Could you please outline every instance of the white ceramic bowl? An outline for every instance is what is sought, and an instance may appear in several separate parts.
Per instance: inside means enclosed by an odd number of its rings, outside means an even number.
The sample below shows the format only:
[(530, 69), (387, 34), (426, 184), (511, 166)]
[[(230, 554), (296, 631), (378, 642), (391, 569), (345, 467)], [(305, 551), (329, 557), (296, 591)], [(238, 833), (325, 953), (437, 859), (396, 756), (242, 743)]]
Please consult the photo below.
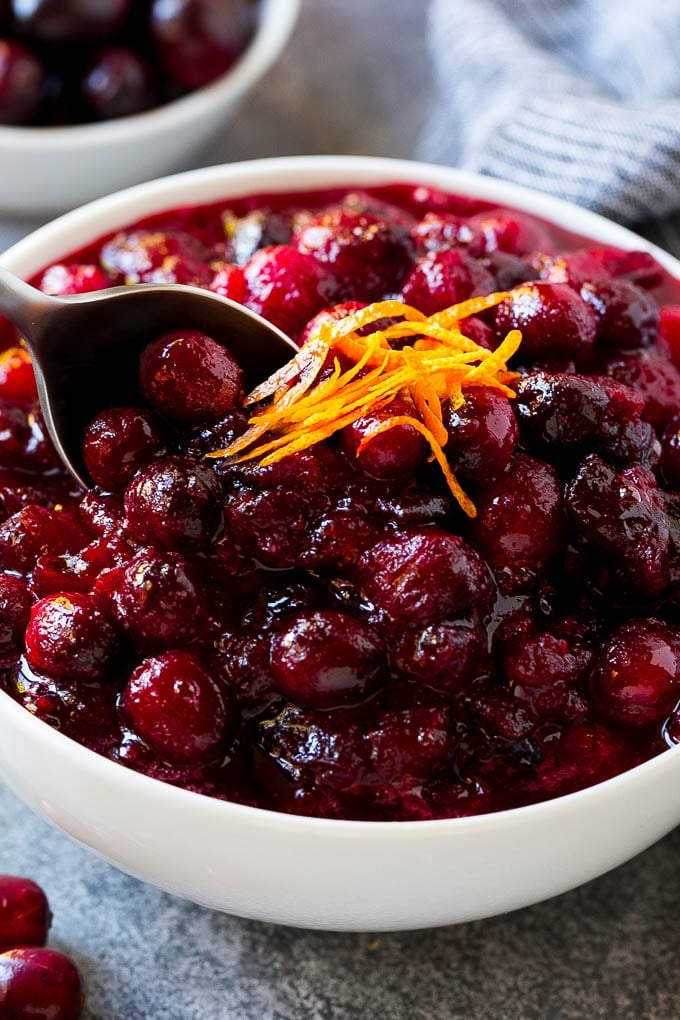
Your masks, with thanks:
[(265, 73), (284, 48), (297, 18), (301, 0), (263, 0), (257, 31), (252, 42), (232, 69), (213, 83), (182, 98), (144, 113), (100, 123), (54, 128), (31, 128), (0, 126), (0, 210), (19, 214), (53, 212), (72, 208), (121, 188), (156, 177), (178, 167), (195, 151), (216, 135), (250, 90)]
[[(624, 862), (671, 830), (680, 820), (680, 746), (620, 776), (587, 790), (537, 805), (479, 817), (424, 822), (372, 823), (294, 817), (210, 799), (137, 774), (93, 753), (55, 731), (0, 692), (0, 774), (26, 802), (68, 834), (124, 870), (197, 903), (252, 918), (325, 929), (384, 930), (434, 926), (480, 918), (525, 906), (575, 887)], [(418, 182), (524, 209), (605, 244), (648, 249), (679, 279), (680, 263), (622, 228), (558, 200), (488, 178), (415, 163), (367, 158), (301, 157), (211, 168), (146, 184), (72, 212), (17, 244), (0, 261), (24, 277), (84, 244), (143, 215), (182, 204), (208, 202), (243, 194), (339, 185), (366, 185), (399, 181)]]

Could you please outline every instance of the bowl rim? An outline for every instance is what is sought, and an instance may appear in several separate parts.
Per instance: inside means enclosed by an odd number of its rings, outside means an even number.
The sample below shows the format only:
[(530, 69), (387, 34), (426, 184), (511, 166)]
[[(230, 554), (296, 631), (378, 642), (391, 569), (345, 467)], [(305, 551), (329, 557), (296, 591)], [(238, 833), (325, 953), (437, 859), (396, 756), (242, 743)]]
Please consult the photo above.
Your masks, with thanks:
[(185, 95), (142, 112), (105, 121), (63, 126), (26, 127), (19, 125), (0, 125), (0, 148), (15, 149), (20, 153), (42, 152), (48, 153), (66, 148), (75, 150), (88, 148), (95, 144), (148, 139), (150, 133), (180, 129), (183, 123), (201, 118), (207, 111), (235, 101), (247, 92), (266, 72), (283, 49), (298, 18), (301, 0), (262, 0), (254, 35), (246, 48), (231, 67), (214, 81)]
[[(445, 189), (511, 207), (603, 243), (620, 244), (623, 249), (647, 250), (680, 282), (680, 261), (651, 242), (600, 215), (553, 196), (518, 185), (468, 171), (410, 160), (360, 156), (294, 156), (252, 160), (188, 171), (146, 182), (94, 201), (65, 214), (40, 227), (0, 255), (0, 264), (30, 262), (35, 273), (35, 254), (43, 242), (54, 242), (88, 228), (90, 232), (75, 245), (86, 245), (110, 231), (120, 229), (144, 215), (172, 208), (173, 202), (186, 198), (196, 184), (204, 191), (194, 204), (201, 205), (242, 195), (281, 191), (290, 193), (328, 186), (367, 187), (380, 183), (407, 183)], [(139, 797), (154, 796), (171, 810), (206, 813), (217, 821), (240, 820), (278, 829), (314, 833), (317, 837), (344, 835), (348, 837), (425, 839), (433, 835), (478, 830), (492, 831), (511, 823), (524, 823), (558, 814), (575, 802), (606, 801), (628, 783), (650, 781), (656, 772), (677, 767), (680, 756), (680, 744), (666, 749), (654, 757), (611, 778), (578, 791), (525, 806), (465, 817), (401, 821), (367, 821), (296, 815), (219, 799), (179, 787), (126, 767), (81, 744), (30, 713), (0, 689), (0, 712), (14, 713), (17, 725), (25, 730), (27, 739), (41, 740), (46, 750), (71, 754), (73, 767), (99, 775), (104, 783), (128, 789)], [(282, 183), (277, 187), (278, 178), (294, 174), (296, 184)]]

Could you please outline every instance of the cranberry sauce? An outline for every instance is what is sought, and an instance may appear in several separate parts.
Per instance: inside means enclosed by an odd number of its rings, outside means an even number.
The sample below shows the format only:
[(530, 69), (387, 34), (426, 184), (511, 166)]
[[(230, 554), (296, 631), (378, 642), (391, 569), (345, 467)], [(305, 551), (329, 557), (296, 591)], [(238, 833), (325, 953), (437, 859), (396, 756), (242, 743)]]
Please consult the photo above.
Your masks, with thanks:
[[(84, 459), (95, 485), (87, 494), (73, 488), (45, 437), (29, 363), (11, 328), (0, 327), (0, 644), (3, 689), (35, 715), (116, 762), (163, 780), (222, 799), (322, 817), (395, 820), (466, 816), (536, 802), (598, 783), (680, 742), (680, 309), (670, 304), (674, 284), (648, 254), (594, 246), (516, 211), (401, 183), (379, 188), (250, 197), (155, 215), (100, 240), (39, 274), (35, 282), (50, 293), (82, 293), (111, 284), (166, 281), (200, 285), (244, 303), (301, 340), (323, 320), (334, 321), (377, 299), (398, 297), (429, 314), (474, 296), (509, 290), (500, 304), (460, 323), (463, 334), (493, 350), (511, 330), (521, 330), (514, 399), (483, 385), (467, 390), (463, 406), (443, 405), (447, 460), (478, 512), (469, 519), (456, 503), (420, 432), (408, 423), (407, 397), (367, 411), (331, 438), (269, 465), (205, 458), (235, 441), (248, 427), (242, 400), (251, 385), (226, 349), (199, 333), (184, 330), (158, 337), (141, 356), (137, 404), (99, 414), (84, 436)], [(396, 415), (394, 427), (372, 431)]]

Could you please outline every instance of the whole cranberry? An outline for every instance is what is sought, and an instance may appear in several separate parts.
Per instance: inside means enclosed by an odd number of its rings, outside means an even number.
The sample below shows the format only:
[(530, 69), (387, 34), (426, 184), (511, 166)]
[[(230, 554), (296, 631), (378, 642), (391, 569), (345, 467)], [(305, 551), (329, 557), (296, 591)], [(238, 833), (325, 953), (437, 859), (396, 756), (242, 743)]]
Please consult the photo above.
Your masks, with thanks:
[(425, 782), (448, 765), (453, 755), (456, 745), (451, 709), (438, 699), (434, 704), (402, 689), (384, 704), (377, 707), (374, 717), (369, 723), (364, 739), (367, 746), (370, 768), (365, 779), (366, 784), (375, 785), (383, 798), (400, 788), (406, 791)]
[(223, 262), (213, 264), (214, 275), (208, 288), (212, 292), (237, 302), (243, 304), (245, 299), (245, 280), (242, 267)]
[(32, 569), (40, 555), (48, 554), (59, 555), (65, 552), (76, 552), (86, 544), (87, 538), (74, 519), (64, 511), (53, 510), (37, 505), (30, 504), (13, 514), (0, 525), (0, 568), (26, 574)]
[(493, 292), (495, 284), (494, 278), (481, 264), (462, 251), (453, 249), (432, 252), (418, 259), (406, 277), (401, 289), (401, 298), (428, 316), (469, 298)]
[(46, 895), (40, 886), (30, 879), (18, 876), (0, 875), (0, 953), (19, 946), (43, 946), (46, 941), (52, 918)]
[(199, 424), (219, 419), (233, 409), (243, 393), (243, 374), (237, 363), (227, 349), (203, 333), (189, 330), (171, 332), (160, 337), (145, 348), (140, 361), (140, 382), (143, 395), (154, 408), (172, 420), (184, 424)]
[(123, 692), (121, 704), (122, 710), (134, 729), (150, 748), (165, 761), (178, 764), (199, 764), (215, 760), (223, 750), (231, 709), (227, 705), (223, 692), (194, 655), (185, 650), (172, 650), (156, 657), (147, 659), (134, 670)]
[(476, 551), (459, 537), (438, 527), (409, 528), (381, 540), (364, 554), (359, 563), (359, 577), (364, 593), (377, 609), (389, 619), (414, 625), (474, 613), (480, 618), (486, 617), (493, 602), (492, 583), (485, 565)]
[(48, 295), (62, 295), (67, 296), (94, 292), (112, 286), (112, 281), (98, 266), (86, 263), (65, 264), (59, 263), (51, 266), (44, 272), (39, 285), (39, 289)]
[(572, 287), (578, 293), (584, 285), (594, 285), (612, 280), (612, 275), (603, 262), (597, 251), (588, 248), (557, 254), (541, 254), (532, 260), (539, 270), (540, 278), (551, 283), (565, 283)]
[(355, 565), (362, 553), (379, 539), (380, 533), (370, 518), (367, 508), (359, 501), (347, 499), (327, 511), (314, 521), (307, 533), (304, 546), (298, 558), (299, 565), (312, 571), (325, 570), (344, 571)]
[(0, 656), (11, 656), (21, 649), (32, 603), (26, 580), (13, 574), (2, 572), (0, 576)]
[(202, 87), (226, 72), (234, 63), (247, 44), (254, 30), (256, 7), (245, 0), (232, 0), (228, 4), (221, 0), (177, 0), (169, 4), (163, 0), (152, 0), (150, 11), (150, 24), (153, 41), (170, 75), (182, 86), (192, 90)]
[(242, 553), (253, 557), (268, 567), (282, 569), (293, 567), (306, 547), (306, 531), (310, 517), (309, 492), (298, 488), (282, 487), (258, 492), (248, 488), (236, 493), (227, 503), (225, 513), (228, 533)]
[(407, 227), (398, 222), (386, 220), (366, 212), (357, 212), (338, 207), (326, 210), (314, 216), (304, 224), (294, 237), (293, 242), (300, 252), (310, 255), (331, 269), (337, 284), (338, 293), (342, 300), (357, 299), (373, 301), (395, 292), (399, 287), (413, 256), (413, 246)]
[(301, 346), (311, 337), (317, 333), (322, 325), (334, 323), (343, 319), (366, 306), (361, 301), (346, 301), (339, 304), (323, 309), (314, 316), (305, 326), (300, 336), (299, 342)]
[(24, 35), (42, 43), (59, 46), (66, 44), (89, 42), (106, 39), (121, 28), (131, 9), (131, 0), (45, 0), (12, 0), (12, 14), (17, 31)]
[(629, 350), (653, 345), (659, 333), (659, 309), (653, 297), (646, 291), (623, 279), (584, 283), (580, 290), (581, 297), (594, 311), (597, 324), (597, 343), (611, 350)]
[(459, 326), (461, 333), (482, 347), (489, 350), (493, 350), (497, 347), (497, 342), (494, 330), (478, 317), (470, 317), (460, 321)]
[(476, 501), (478, 515), (471, 525), (471, 535), (477, 547), (494, 572), (499, 585), (506, 592), (520, 592), (530, 587), (547, 564), (561, 548), (564, 532), (561, 486), (555, 471), (549, 464), (517, 453), (510, 462), (505, 474), (483, 489)]
[(88, 471), (95, 483), (108, 491), (122, 491), (138, 470), (163, 451), (163, 435), (160, 422), (151, 411), (124, 407), (101, 412), (86, 429), (83, 440), (83, 457)]
[(212, 279), (213, 272), (205, 260), (207, 254), (204, 248), (192, 235), (179, 230), (154, 230), (141, 228), (130, 231), (122, 231), (106, 242), (101, 249), (100, 258), (102, 266), (112, 279), (130, 283), (175, 283), (208, 287)]
[(473, 481), (484, 481), (502, 474), (513, 455), (518, 437), (518, 427), (510, 402), (501, 394), (486, 387), (466, 389), (464, 404), (455, 410), (448, 400), (443, 407), (443, 417), (449, 438), (446, 447), (446, 454), (455, 472)]
[(96, 492), (90, 489), (81, 499), (78, 509), (80, 517), (87, 529), (97, 535), (105, 535), (119, 532), (122, 527), (124, 515), (122, 500), (119, 494)]
[(33, 670), (47, 676), (72, 680), (103, 680), (110, 674), (120, 648), (120, 634), (106, 601), (97, 595), (73, 592), (50, 596), (41, 600), (32, 608), (26, 634), (26, 659)]
[(194, 571), (180, 556), (172, 553), (158, 554), (150, 549), (140, 553), (124, 565), (101, 575), (94, 588), (97, 592), (110, 598), (116, 617), (131, 637), (135, 645), (143, 651), (163, 650), (189, 641), (200, 628), (205, 607), (204, 598)]
[(592, 310), (569, 285), (540, 282), (530, 282), (515, 287), (506, 299), (495, 308), (495, 328), (499, 336), (505, 336), (509, 331), (517, 329), (522, 332), (522, 340), (518, 355), (520, 359), (554, 361), (567, 358), (580, 362), (590, 353), (596, 338), (596, 319)]
[(306, 707), (328, 709), (362, 701), (379, 686), (384, 663), (384, 653), (380, 639), (368, 625), (361, 620), (346, 613), (328, 610), (300, 613), (274, 637), (271, 650), (271, 666), (277, 686), (287, 698)]
[(211, 468), (188, 457), (173, 456), (160, 459), (138, 472), (125, 490), (124, 503), (129, 532), (137, 541), (164, 549), (183, 551), (196, 551), (207, 547), (217, 535), (222, 524), (221, 497), (221, 485)]
[(648, 596), (661, 591), (669, 584), (669, 557), (670, 523), (652, 474), (642, 469), (627, 469), (618, 473), (593, 454), (585, 458), (574, 478), (565, 489), (565, 500), (572, 523), (581, 538), (601, 549), (614, 563), (622, 568), (635, 588)]
[(149, 109), (157, 104), (159, 99), (150, 67), (137, 54), (127, 47), (117, 46), (107, 48), (100, 52), (89, 67), (80, 84), (80, 92), (90, 112), (98, 121), (133, 115)]
[(83, 1003), (82, 981), (78, 969), (68, 957), (54, 950), (31, 946), (13, 949), (0, 955), (0, 1015), (10, 1020), (22, 1020), (30, 1018), (49, 1020), (76, 1020), (80, 1017)]
[(38, 112), (45, 99), (46, 87), (46, 73), (37, 58), (19, 42), (0, 38), (0, 124), (11, 125), (19, 125), (29, 123)]
[(35, 377), (30, 356), (24, 347), (12, 347), (0, 352), (0, 398), (10, 401), (31, 404), (37, 401), (37, 390)]
[(210, 666), (217, 670), (217, 674), (235, 698), (244, 717), (248, 718), (258, 715), (272, 703), (278, 696), (270, 661), (270, 641), (259, 635), (255, 637), (245, 634), (229, 634), (221, 637), (215, 644), (215, 651), (211, 657)]
[(451, 248), (464, 248), (473, 258), (482, 255), (486, 249), (486, 241), (481, 229), (470, 224), (467, 218), (450, 213), (430, 211), (411, 229), (411, 235), (419, 254)]
[(297, 339), (310, 319), (325, 306), (336, 303), (339, 299), (337, 284), (330, 268), (310, 255), (300, 251), (291, 245), (280, 245), (259, 249), (244, 266), (245, 291), (244, 302), (250, 309), (262, 315), (293, 339)]
[(406, 480), (414, 474), (424, 462), (428, 450), (426, 441), (418, 430), (407, 423), (399, 423), (371, 437), (371, 431), (397, 417), (418, 417), (413, 405), (402, 399), (397, 398), (386, 405), (363, 415), (341, 431), (341, 444), (351, 458), (367, 474), (382, 480)]
[(470, 230), (481, 232), (484, 238), (486, 252), (500, 251), (515, 255), (523, 255), (536, 251), (551, 251), (552, 244), (548, 228), (532, 217), (509, 209), (499, 208), (473, 214), (467, 219)]
[(462, 621), (446, 622), (431, 624), (420, 631), (408, 632), (398, 644), (394, 657), (395, 665), (404, 675), (448, 696), (457, 697), (470, 689), (474, 681), (490, 672), (491, 664), (488, 654), (486, 631), (479, 625)]
[(621, 625), (603, 647), (591, 679), (591, 691), (597, 705), (612, 721), (634, 726), (660, 726), (680, 698), (680, 631), (656, 619), (648, 618)]
[(253, 209), (240, 216), (229, 208), (222, 213), (222, 222), (228, 241), (226, 252), (230, 262), (234, 264), (230, 268), (239, 268), (243, 266), (258, 249), (278, 245), (286, 245), (290, 243), (292, 235), (292, 220), (290, 215), (264, 207)]

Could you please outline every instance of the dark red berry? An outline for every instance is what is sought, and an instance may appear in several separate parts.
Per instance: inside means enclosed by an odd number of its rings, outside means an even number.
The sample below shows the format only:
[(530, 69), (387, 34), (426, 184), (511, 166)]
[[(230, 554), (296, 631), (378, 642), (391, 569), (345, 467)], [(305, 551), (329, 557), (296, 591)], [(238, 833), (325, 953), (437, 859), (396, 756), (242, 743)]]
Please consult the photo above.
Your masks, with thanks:
[(678, 412), (680, 405), (680, 371), (666, 356), (666, 352), (658, 346), (632, 354), (613, 356), (603, 367), (614, 378), (636, 389), (643, 397), (645, 405), (642, 417), (650, 422), (660, 433)]
[(521, 330), (522, 340), (517, 357), (522, 361), (534, 359), (555, 362), (565, 358), (580, 362), (590, 353), (596, 338), (596, 319), (592, 310), (569, 285), (538, 282), (522, 284), (512, 290), (509, 296), (495, 308), (495, 327), (499, 337), (504, 337), (510, 330)]
[(486, 249), (486, 240), (480, 228), (470, 224), (467, 218), (449, 213), (441, 212), (429, 212), (412, 229), (411, 234), (419, 255), (449, 248), (464, 248), (473, 258), (482, 255)]
[(127, 283), (175, 283), (208, 287), (214, 274), (205, 261), (206, 252), (203, 247), (192, 235), (179, 231), (159, 231), (139, 229), (128, 232), (123, 231), (106, 241), (101, 250), (101, 262), (104, 269), (113, 279), (121, 279)]
[(66, 513), (35, 505), (28, 505), (15, 513), (0, 525), (0, 565), (2, 569), (24, 573), (30, 572), (39, 556), (46, 554), (59, 555), (65, 552), (77, 552), (88, 540), (74, 519)]
[(70, 680), (102, 680), (109, 676), (115, 663), (120, 644), (120, 634), (105, 600), (96, 595), (72, 592), (45, 597), (32, 608), (26, 634), (26, 657), (29, 664), (36, 672), (52, 677)]
[(299, 251), (312, 256), (331, 270), (336, 282), (338, 295), (341, 300), (358, 299), (374, 301), (397, 291), (413, 256), (413, 246), (406, 226), (394, 221), (389, 222), (367, 212), (356, 212), (341, 208), (332, 208), (312, 217), (293, 238)]
[(680, 633), (675, 628), (652, 618), (626, 623), (618, 628), (603, 647), (591, 679), (591, 690), (598, 706), (614, 722), (635, 726), (660, 726), (680, 699)]
[(125, 407), (111, 409), (100, 413), (86, 429), (83, 441), (83, 457), (88, 471), (96, 484), (109, 491), (123, 490), (138, 470), (163, 451), (163, 435), (160, 423), (153, 413), (146, 410)]
[(29, 404), (37, 402), (37, 390), (35, 377), (30, 356), (24, 347), (13, 347), (0, 352), (0, 399)]
[(244, 302), (250, 309), (262, 315), (294, 340), (299, 337), (306, 323), (324, 307), (339, 300), (339, 291), (330, 267), (290, 245), (279, 245), (258, 250), (244, 266), (245, 291)]
[(83, 997), (81, 976), (74, 963), (66, 956), (54, 950), (37, 947), (22, 947), (0, 954), (0, 1015), (10, 1020), (22, 1020), (32, 1018), (48, 1020), (77, 1020), (81, 1015)]
[(664, 431), (661, 440), (661, 455), (660, 468), (664, 480), (669, 489), (680, 490), (680, 416), (671, 420)]
[(403, 417), (418, 418), (417, 413), (412, 405), (401, 399), (396, 399), (388, 404), (359, 418), (352, 424), (344, 428), (341, 433), (341, 443), (351, 459), (367, 474), (382, 480), (406, 479), (414, 475), (424, 461), (428, 450), (427, 444), (423, 436), (414, 426), (404, 422), (396, 424), (372, 436), (372, 432), (395, 418)]
[(364, 592), (378, 610), (397, 622), (407, 622), (412, 626), (472, 613), (483, 619), (488, 613), (493, 600), (492, 585), (487, 569), (477, 552), (460, 538), (438, 527), (408, 529), (380, 541), (363, 555), (359, 564), (359, 574)]
[(223, 692), (194, 655), (187, 651), (174, 650), (143, 661), (132, 674), (123, 693), (121, 705), (124, 713), (137, 733), (162, 760), (179, 764), (198, 764), (215, 760), (223, 750), (230, 711), (227, 706)]
[(95, 119), (104, 120), (133, 115), (149, 109), (159, 102), (151, 69), (137, 54), (127, 47), (117, 46), (107, 48), (98, 54), (81, 81), (80, 90), (88, 108)]
[(549, 251), (552, 247), (548, 228), (536, 220), (520, 212), (498, 208), (474, 214), (468, 218), (469, 229), (481, 232), (484, 238), (486, 252), (500, 251), (516, 255), (523, 255), (537, 251)]
[(153, 407), (173, 420), (185, 424), (198, 424), (219, 419), (233, 409), (243, 392), (243, 373), (227, 349), (205, 334), (195, 331), (175, 331), (158, 338), (144, 350), (140, 363), (140, 381), (143, 394)]
[(8, 875), (0, 875), (0, 954), (9, 949), (26, 946), (43, 946), (46, 941), (52, 917), (46, 895), (39, 885), (27, 878)]
[(395, 665), (405, 676), (446, 695), (456, 697), (468, 691), (476, 680), (489, 674), (491, 667), (488, 651), (486, 633), (480, 625), (464, 621), (434, 623), (421, 630), (407, 633), (399, 643), (394, 655)]
[(585, 283), (580, 290), (581, 297), (594, 311), (597, 324), (597, 343), (609, 349), (623, 351), (652, 346), (656, 340), (659, 330), (659, 310), (655, 300), (648, 292), (623, 279)]
[(493, 292), (495, 284), (494, 278), (483, 266), (464, 252), (453, 249), (432, 252), (418, 259), (404, 281), (401, 290), (402, 299), (428, 316), (469, 298)]
[(126, 489), (124, 500), (127, 524), (131, 534), (138, 542), (176, 551), (194, 551), (206, 548), (217, 535), (222, 524), (221, 485), (211, 468), (188, 457), (174, 456), (158, 460), (138, 472)]
[(465, 390), (465, 402), (455, 411), (449, 401), (443, 407), (444, 424), (447, 429), (449, 438), (446, 447), (446, 454), (454, 471), (471, 480), (484, 481), (496, 477), (504, 471), (514, 452), (518, 437), (518, 427), (512, 407), (506, 397), (490, 389), (481, 387)]
[(76, 43), (87, 43), (107, 39), (121, 28), (131, 9), (131, 0), (109, 0), (105, 4), (98, 0), (29, 0), (12, 0), (12, 11), (14, 23), (19, 32), (41, 43), (56, 46), (61, 46)]
[(26, 580), (13, 574), (7, 573), (0, 573), (0, 658), (14, 655), (22, 648), (25, 629), (28, 622), (32, 601)]
[(38, 112), (45, 98), (46, 88), (46, 73), (37, 58), (19, 42), (0, 38), (0, 125), (20, 125), (30, 122)]
[(380, 639), (366, 623), (345, 613), (334, 611), (321, 611), (300, 614), (275, 636), (271, 650), (271, 662), (273, 674), (278, 687), (287, 698), (306, 707), (327, 709), (359, 702), (372, 693), (379, 685), (384, 664), (384, 653)]

